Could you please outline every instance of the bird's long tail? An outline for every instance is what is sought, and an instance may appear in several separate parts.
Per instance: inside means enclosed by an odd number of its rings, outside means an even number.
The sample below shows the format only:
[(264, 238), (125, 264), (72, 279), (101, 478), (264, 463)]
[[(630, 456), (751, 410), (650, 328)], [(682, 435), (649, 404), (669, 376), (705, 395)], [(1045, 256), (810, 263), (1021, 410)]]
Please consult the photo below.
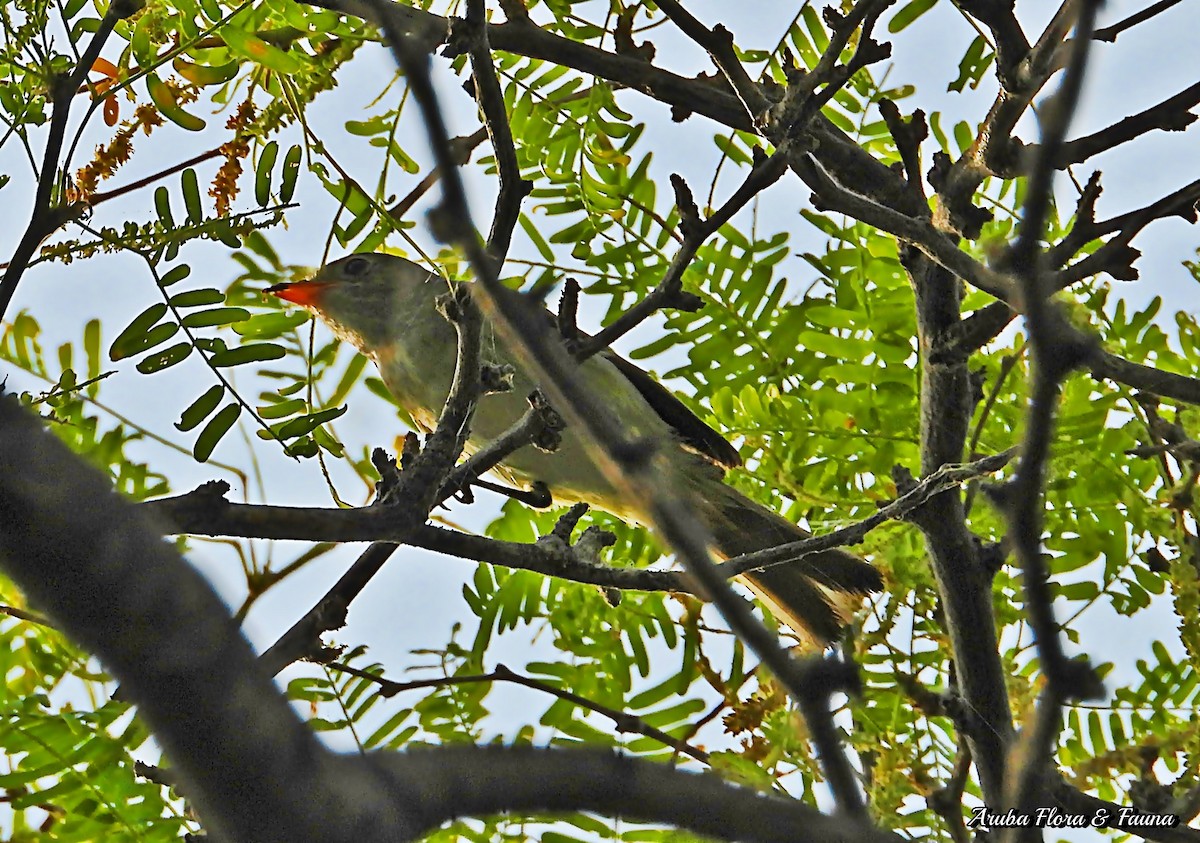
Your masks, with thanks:
[[(873, 566), (842, 549), (830, 549), (777, 565), (745, 576), (744, 580), (776, 616), (800, 636), (818, 647), (824, 647), (837, 639), (864, 596), (883, 590), (882, 576)], [(704, 483), (703, 493), (699, 496), (701, 513), (715, 540), (715, 552), (724, 559), (800, 540), (811, 536), (808, 532), (714, 478)]]

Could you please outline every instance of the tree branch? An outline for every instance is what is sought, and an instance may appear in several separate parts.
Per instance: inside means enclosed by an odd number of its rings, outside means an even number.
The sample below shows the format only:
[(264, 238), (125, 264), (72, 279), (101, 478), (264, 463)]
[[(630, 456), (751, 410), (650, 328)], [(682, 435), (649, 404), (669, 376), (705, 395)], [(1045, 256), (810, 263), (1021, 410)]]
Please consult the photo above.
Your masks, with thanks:
[[(435, 168), (422, 179), (416, 186), (398, 202), (388, 209), (388, 215), (397, 220), (402, 219), (419, 199), (433, 187), (441, 177), (440, 171)], [(454, 151), (454, 159), (459, 166), (466, 164), (470, 159), (472, 153), (488, 136), (487, 127), (482, 127), (470, 136), (458, 137), (452, 140), (451, 144)]]
[(1176, 216), (1194, 224), (1197, 218), (1197, 203), (1200, 199), (1200, 179), (1142, 208), (1092, 225), (1089, 240), (1117, 231), (1115, 236), (1090, 255), (1066, 267), (1058, 272), (1053, 283), (1057, 289), (1064, 289), (1083, 279), (1106, 272), (1121, 280), (1134, 280), (1138, 273), (1131, 265), (1141, 253), (1129, 246), (1131, 242), (1150, 222)]
[(818, 210), (832, 210), (842, 212), (910, 243), (935, 262), (966, 282), (1004, 301), (1014, 301), (1016, 289), (1008, 277), (980, 263), (958, 247), (952, 237), (937, 229), (925, 219), (905, 214), (883, 206), (840, 185), (813, 158), (793, 160), (792, 168), (814, 192), (813, 203)]
[(1166, 371), (1130, 361), (1107, 352), (1097, 351), (1086, 361), (1092, 375), (1098, 379), (1106, 378), (1158, 396), (1200, 406), (1200, 379)]
[(928, 474), (898, 498), (883, 506), (874, 514), (856, 523), (825, 534), (736, 557), (725, 562), (720, 568), (733, 576), (787, 561), (798, 560), (806, 555), (841, 546), (852, 546), (861, 542), (868, 532), (888, 520), (904, 520), (935, 497), (972, 479), (994, 473), (1004, 467), (1016, 454), (1017, 448), (1012, 449), (962, 465), (947, 464)]
[(482, 747), (444, 746), (436, 750), (396, 756), (372, 756), (377, 772), (413, 793), (417, 803), (428, 807), (423, 816), (428, 829), (458, 817), (487, 815), (503, 811), (538, 812), (586, 811), (636, 820), (662, 822), (706, 836), (757, 843), (832, 843), (849, 840), (877, 843), (900, 840), (897, 836), (845, 818), (826, 816), (799, 801), (733, 787), (713, 775), (681, 772), (658, 763), (642, 761), (601, 749), (581, 749), (568, 752), (524, 747)]
[(1095, 30), (1092, 36), (1094, 40), (1105, 41), (1113, 44), (1122, 32), (1150, 19), (1178, 4), (1181, 0), (1159, 0), (1146, 8), (1126, 18), (1111, 26)]
[(503, 664), (497, 664), (493, 671), (483, 674), (458, 675), (422, 680), (396, 682), (374, 673), (334, 662), (328, 665), (331, 669), (363, 678), (378, 685), (382, 697), (389, 698), (408, 690), (443, 687), (450, 685), (506, 682), (539, 691), (610, 719), (618, 733), (642, 734), (704, 764), (709, 764), (709, 754), (650, 725), (639, 717), (598, 703), (570, 691), (513, 671)]
[(48, 236), (73, 219), (78, 219), (88, 207), (86, 202), (78, 202), (63, 206), (53, 204), (53, 188), (59, 172), (59, 161), (71, 106), (76, 92), (84, 83), (104, 44), (119, 21), (129, 17), (142, 8), (144, 0), (114, 0), (108, 8), (78, 62), (69, 75), (52, 77), (50, 86), (51, 90), (52, 114), (30, 220), (0, 280), (0, 318), (6, 312), (17, 287), (37, 248)]
[(161, 539), (162, 527), (116, 494), (108, 477), (85, 464), (9, 397), (0, 401), (0, 563), (36, 605), (41, 606), (72, 639), (97, 656), (122, 683), (178, 771), (207, 828), (226, 839), (282, 843), (321, 836), (329, 841), (382, 841), (412, 838), (417, 830), (397, 793), (355, 760), (337, 758), (324, 749), (275, 688), (207, 582)]
[[(533, 188), (532, 182), (522, 179), (513, 138), (488, 39), (488, 30), (484, 0), (467, 0), (468, 47), (474, 90), (495, 155), (500, 187), (488, 241), (488, 251), (499, 269), (503, 266), (520, 213), (520, 204)], [(453, 56), (456, 50), (454, 34), (458, 29), (452, 29), (451, 40), (447, 47), (447, 56)]]
[[(1085, 161), (1099, 154), (1140, 137), (1154, 130), (1178, 132), (1186, 130), (1197, 118), (1191, 111), (1200, 101), (1200, 83), (1196, 83), (1175, 95), (1151, 107), (1087, 136), (1062, 144), (1053, 161), (1053, 166), (1060, 170)], [(1026, 147), (1027, 156), (1037, 147)]]
[[(1055, 411), (1062, 381), (1084, 358), (1089, 343), (1054, 309), (1049, 299), (1040, 244), (1052, 198), (1054, 165), (1079, 102), (1093, 29), (1101, 0), (1082, 0), (1067, 67), (1060, 88), (1040, 112), (1042, 143), (1033, 162), (1019, 232), (1005, 259), (1023, 279), (1024, 309), (1031, 353), (1032, 385), (1021, 459), (1016, 474), (1003, 491), (993, 493), (1009, 520), (1009, 540), (1022, 569), (1026, 609), (1047, 686), (1038, 703), (1033, 722), (1024, 729), (1005, 786), (1005, 805), (1024, 811), (1038, 804), (1045, 789), (1044, 777), (1051, 762), (1054, 739), (1059, 727), (1062, 701), (1103, 694), (1099, 678), (1086, 660), (1076, 661), (1066, 658), (1054, 614), (1047, 561), (1041, 549), (1044, 475), (1053, 435)], [(1033, 842), (1042, 836), (1037, 827), (1015, 828), (1006, 840)]]

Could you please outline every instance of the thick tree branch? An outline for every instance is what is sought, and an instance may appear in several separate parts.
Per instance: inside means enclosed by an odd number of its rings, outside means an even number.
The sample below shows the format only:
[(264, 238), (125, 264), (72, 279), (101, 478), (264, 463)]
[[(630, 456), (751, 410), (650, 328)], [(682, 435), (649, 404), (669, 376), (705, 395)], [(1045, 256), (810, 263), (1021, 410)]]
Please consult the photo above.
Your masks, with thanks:
[(678, 0), (665, 0), (658, 4), (660, 10), (670, 18), (682, 32), (706, 50), (719, 70), (723, 73), (741, 103), (751, 126), (756, 126), (771, 104), (761, 87), (750, 78), (736, 54), (732, 34), (722, 24), (710, 29), (687, 11)]
[(1086, 278), (1105, 272), (1121, 280), (1132, 280), (1138, 277), (1132, 264), (1141, 253), (1129, 246), (1131, 242), (1149, 223), (1177, 215), (1192, 224), (1197, 221), (1197, 203), (1200, 199), (1200, 179), (1140, 209), (1091, 225), (1089, 240), (1115, 232), (1117, 233), (1093, 253), (1059, 271), (1052, 282), (1057, 289), (1064, 289)]
[(1200, 378), (1168, 372), (1149, 366), (1133, 362), (1109, 353), (1098, 351), (1088, 357), (1087, 363), (1093, 376), (1098, 379), (1106, 378), (1161, 397), (1196, 405), (1200, 405)]
[(1015, 3), (1011, 0), (962, 0), (958, 4), (959, 8), (985, 25), (991, 31), (997, 56), (997, 75), (1004, 88), (1010, 88), (1013, 82), (1011, 75), (1014, 69), (1029, 53), (1031, 46), (1015, 14)]
[[(695, 593), (688, 577), (679, 572), (605, 566), (568, 552), (570, 548), (541, 540), (534, 544), (507, 542), (424, 524), (413, 529), (398, 524), (385, 508), (371, 507), (356, 509), (296, 507), (233, 503), (224, 499), (225, 485), (211, 482), (191, 492), (140, 504), (158, 521), (170, 526), (170, 531), (195, 535), (346, 543), (358, 541), (399, 542), (448, 555), (556, 576), (577, 582), (629, 590)], [(731, 558), (717, 569), (727, 578), (781, 564), (794, 564), (807, 555), (832, 548), (859, 544), (869, 531), (888, 521), (909, 519), (936, 496), (967, 481), (996, 472), (1008, 463), (1014, 452), (1008, 451), (963, 465), (944, 465), (868, 518), (837, 530), (767, 550)], [(448, 496), (451, 483), (441, 491)]]
[[(720, 89), (703, 80), (685, 78), (640, 59), (582, 44), (511, 16), (507, 23), (487, 25), (488, 39), (492, 49), (552, 62), (609, 81), (685, 112), (703, 115), (729, 127), (753, 132), (757, 130), (746, 107), (734, 92)], [(822, 115), (815, 114), (807, 127), (813, 153), (840, 183), (887, 206), (916, 213), (923, 205), (914, 201), (904, 180), (866, 151)], [(397, 5), (389, 11), (394, 29), (412, 37), (423, 49), (430, 50), (447, 40), (450, 20), (414, 7)], [(305, 0), (312, 5), (362, 17), (380, 26), (383, 22), (382, 13), (366, 0)]]
[[(958, 693), (971, 715), (971, 730), (964, 730), (978, 773), (985, 802), (1001, 805), (1006, 755), (1013, 730), (1003, 666), (1000, 661), (992, 604), (993, 569), (982, 556), (977, 538), (967, 529), (962, 496), (953, 489), (931, 498), (925, 507), (910, 516), (923, 533), (940, 594), (953, 655)], [(961, 282), (916, 249), (901, 249), (901, 259), (911, 279), (916, 299), (919, 347), (921, 356), (921, 475), (930, 475), (945, 465), (962, 462), (972, 414), (971, 377), (964, 358), (934, 363), (935, 351), (960, 324)]]
[(84, 464), (12, 399), (2, 398), (0, 410), (0, 563), (31, 599), (79, 644), (98, 655), (124, 686), (183, 779), (207, 827), (224, 838), (268, 843), (312, 839), (318, 830), (330, 841), (383, 841), (413, 837), (416, 831), (395, 791), (356, 762), (332, 757), (293, 713), (257, 661), (212, 588), (161, 539), (161, 527), (115, 494), (108, 477)]
[[(979, 212), (972, 204), (972, 197), (984, 179), (994, 175), (1014, 175), (1020, 167), (1020, 143), (1013, 137), (1013, 132), (1035, 97), (1059, 68), (1060, 47), (1075, 21), (1077, 6), (1083, 0), (1065, 0), (1037, 41), (1016, 64), (1005, 64), (1000, 90), (987, 115), (980, 125), (975, 141), (952, 165), (946, 159), (931, 177), (944, 201), (940, 207), (937, 221), (940, 227), (973, 235), (978, 232)], [(1002, 70), (998, 61), (997, 72)]]
[(662, 764), (640, 761), (599, 748), (567, 752), (520, 747), (446, 747), (399, 756), (373, 756), (378, 771), (408, 788), (417, 782), (416, 801), (435, 809), (423, 814), (429, 829), (454, 818), (494, 814), (502, 811), (537, 812), (586, 811), (638, 820), (663, 822), (710, 837), (766, 843), (840, 843), (849, 840), (877, 843), (900, 840), (894, 835), (844, 818), (828, 817), (801, 802), (733, 787), (713, 775), (679, 772)]
[(911, 216), (881, 205), (837, 183), (813, 157), (793, 161), (793, 169), (814, 192), (813, 203), (818, 209), (839, 211), (876, 227), (910, 243), (939, 265), (974, 286), (1004, 301), (1016, 302), (1017, 289), (1008, 277), (984, 265), (959, 248), (952, 237), (939, 230), (921, 216)]

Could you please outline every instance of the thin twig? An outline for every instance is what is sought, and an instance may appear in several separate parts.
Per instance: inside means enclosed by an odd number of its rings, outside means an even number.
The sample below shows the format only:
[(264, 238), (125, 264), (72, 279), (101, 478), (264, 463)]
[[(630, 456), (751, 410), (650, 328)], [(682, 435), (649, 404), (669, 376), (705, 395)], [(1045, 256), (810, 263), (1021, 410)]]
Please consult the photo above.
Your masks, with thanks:
[(1178, 4), (1181, 0), (1160, 0), (1146, 8), (1108, 27), (1095, 30), (1092, 35), (1093, 40), (1104, 41), (1112, 43), (1116, 41), (1119, 34), (1164, 12)]
[(470, 32), (469, 52), (474, 90), (494, 152), (499, 180), (499, 193), (488, 238), (488, 251), (498, 269), (503, 266), (520, 213), (521, 201), (532, 189), (532, 183), (521, 177), (514, 141), (488, 39), (485, 0), (467, 0), (467, 22)]
[(147, 186), (163, 178), (173, 175), (203, 162), (222, 155), (224, 151), (220, 148), (215, 148), (199, 154), (189, 159), (137, 180), (129, 184), (107, 191), (102, 191), (94, 193), (85, 199), (88, 205), (94, 208), (98, 204), (114, 199)]
[(644, 298), (592, 337), (579, 343), (575, 351), (576, 358), (582, 360), (606, 348), (661, 308), (695, 309), (696, 304), (682, 291), (682, 277), (704, 242), (758, 194), (779, 180), (787, 168), (788, 148), (786, 144), (770, 156), (758, 159), (743, 183), (723, 205), (708, 218), (701, 218), (690, 192), (680, 177), (673, 175), (684, 240), (659, 284)]
[(377, 684), (383, 697), (388, 698), (404, 691), (453, 685), (507, 682), (542, 692), (611, 719), (618, 732), (640, 734), (655, 740), (707, 765), (710, 758), (707, 753), (648, 724), (642, 718), (595, 702), (570, 691), (513, 671), (498, 663), (491, 673), (449, 676), (433, 679), (397, 682), (349, 665), (334, 662), (327, 665), (332, 669), (366, 679)]
[(994, 473), (1008, 464), (1018, 451), (1015, 447), (1003, 452), (961, 465), (944, 465), (934, 472), (926, 476), (910, 490), (866, 518), (849, 526), (820, 535), (732, 558), (720, 566), (721, 572), (731, 577), (801, 558), (806, 555), (837, 547), (850, 546), (860, 543), (868, 532), (886, 521), (905, 519), (934, 497), (971, 479)]
[[(435, 168), (430, 172), (414, 188), (394, 205), (388, 209), (388, 215), (397, 220), (402, 219), (421, 197), (433, 187), (441, 177), (440, 171)], [(482, 127), (470, 136), (454, 138), (451, 142), (455, 152), (455, 160), (460, 166), (468, 162), (472, 153), (488, 136), (486, 127)]]
[(15, 607), (6, 605), (0, 605), (0, 615), (5, 615), (23, 621), (45, 627), (49, 629), (56, 629), (55, 625), (48, 619), (35, 613)]

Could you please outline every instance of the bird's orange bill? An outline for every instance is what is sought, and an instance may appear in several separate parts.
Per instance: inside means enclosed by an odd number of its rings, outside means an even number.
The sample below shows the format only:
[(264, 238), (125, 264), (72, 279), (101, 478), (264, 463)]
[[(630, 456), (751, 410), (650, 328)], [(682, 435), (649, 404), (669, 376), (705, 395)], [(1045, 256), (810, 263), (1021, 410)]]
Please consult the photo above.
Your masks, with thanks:
[(310, 281), (301, 283), (283, 283), (266, 288), (263, 293), (269, 293), (292, 303), (308, 307), (315, 307), (329, 284), (325, 282)]

